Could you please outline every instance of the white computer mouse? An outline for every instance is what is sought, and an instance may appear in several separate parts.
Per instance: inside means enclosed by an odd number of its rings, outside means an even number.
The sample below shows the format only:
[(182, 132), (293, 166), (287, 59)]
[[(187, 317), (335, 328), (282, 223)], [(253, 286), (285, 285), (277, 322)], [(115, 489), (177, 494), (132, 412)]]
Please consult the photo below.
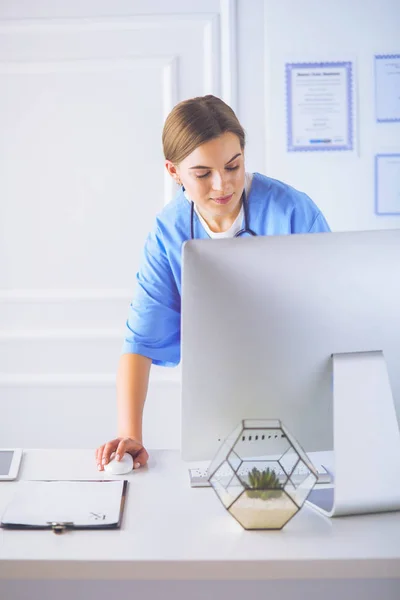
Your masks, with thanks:
[(112, 474), (119, 475), (125, 474), (130, 472), (133, 468), (133, 458), (129, 453), (125, 453), (120, 461), (115, 460), (115, 458), (111, 458), (110, 462), (104, 465), (104, 470)]

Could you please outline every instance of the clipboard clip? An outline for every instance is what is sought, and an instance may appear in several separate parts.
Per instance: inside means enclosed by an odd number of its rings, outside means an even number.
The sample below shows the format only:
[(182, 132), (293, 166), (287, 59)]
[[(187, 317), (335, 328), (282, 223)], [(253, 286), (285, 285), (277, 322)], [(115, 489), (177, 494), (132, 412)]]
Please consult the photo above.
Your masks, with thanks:
[(47, 524), (51, 526), (52, 531), (56, 534), (60, 534), (64, 532), (67, 528), (69, 528), (73, 527), (74, 523), (72, 522), (57, 522), (53, 521), (51, 522), (47, 522)]

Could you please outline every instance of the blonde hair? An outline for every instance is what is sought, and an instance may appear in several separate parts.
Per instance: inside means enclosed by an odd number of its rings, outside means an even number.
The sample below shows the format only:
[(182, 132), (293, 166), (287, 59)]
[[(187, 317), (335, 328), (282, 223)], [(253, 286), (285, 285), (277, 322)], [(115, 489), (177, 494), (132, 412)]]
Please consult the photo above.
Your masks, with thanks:
[(162, 135), (163, 148), (165, 159), (177, 165), (200, 145), (225, 133), (230, 132), (238, 136), (242, 151), (245, 145), (245, 133), (233, 110), (219, 98), (212, 95), (208, 95), (183, 101), (176, 105), (169, 114), (165, 122)]

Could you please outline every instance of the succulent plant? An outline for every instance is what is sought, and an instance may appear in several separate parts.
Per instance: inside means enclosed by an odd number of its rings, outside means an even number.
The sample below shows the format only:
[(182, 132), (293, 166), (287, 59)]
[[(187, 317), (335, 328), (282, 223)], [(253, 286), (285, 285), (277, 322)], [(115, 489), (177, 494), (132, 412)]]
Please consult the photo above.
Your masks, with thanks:
[(283, 489), (279, 481), (279, 479), (274, 470), (269, 468), (261, 471), (255, 467), (249, 472), (248, 476), (249, 484), (246, 484), (247, 494), (248, 498), (258, 498), (265, 500), (279, 497), (281, 494)]

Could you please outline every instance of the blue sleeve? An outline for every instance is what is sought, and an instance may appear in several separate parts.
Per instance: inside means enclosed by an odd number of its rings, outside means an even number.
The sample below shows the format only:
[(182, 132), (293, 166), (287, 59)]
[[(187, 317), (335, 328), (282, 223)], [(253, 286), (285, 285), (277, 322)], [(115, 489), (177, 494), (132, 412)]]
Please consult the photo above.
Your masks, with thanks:
[(309, 230), (309, 233), (329, 232), (331, 231), (329, 226), (325, 218), (322, 214), (321, 212), (318, 212)]
[(180, 360), (180, 325), (181, 303), (180, 296), (171, 269), (159, 229), (156, 227), (154, 231), (149, 234), (145, 246), (141, 266), (137, 275), (136, 289), (130, 308), (126, 326), (125, 340), (123, 344), (122, 353), (136, 353), (151, 358), (154, 364), (164, 366), (176, 366)]
[(296, 192), (294, 198), (294, 205), (291, 217), (291, 233), (309, 233), (330, 232), (329, 225), (321, 212), (312, 200), (305, 194), (300, 192)]

